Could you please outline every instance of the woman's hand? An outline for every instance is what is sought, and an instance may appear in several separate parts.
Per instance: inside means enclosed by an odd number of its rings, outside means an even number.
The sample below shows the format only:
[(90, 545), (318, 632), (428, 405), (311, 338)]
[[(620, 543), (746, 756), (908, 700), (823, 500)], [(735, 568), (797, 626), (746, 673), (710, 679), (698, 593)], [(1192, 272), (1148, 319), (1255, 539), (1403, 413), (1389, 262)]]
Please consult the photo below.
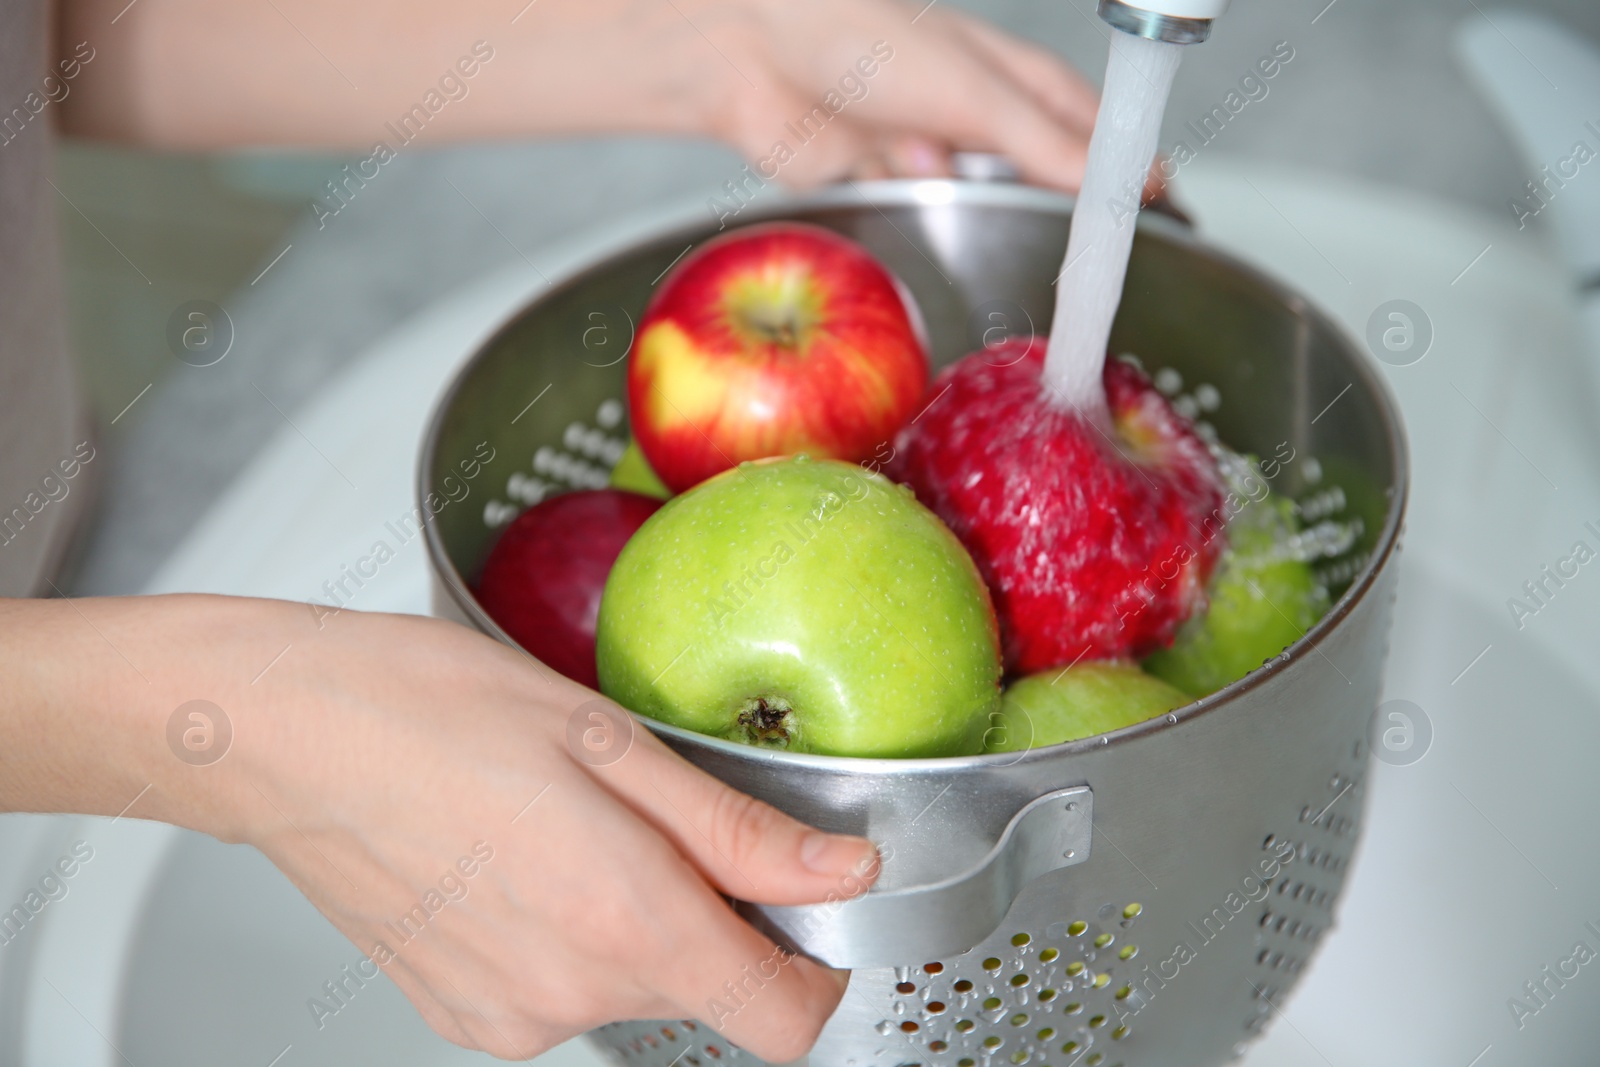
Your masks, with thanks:
[(67, 129), (78, 134), (190, 149), (266, 143), (337, 145), (370, 154), (378, 141), (399, 152), (414, 133), (424, 145), (468, 138), (623, 132), (683, 133), (718, 137), (739, 149), (767, 178), (802, 187), (847, 177), (942, 175), (957, 148), (1002, 153), (1034, 183), (1076, 191), (1097, 106), (1094, 91), (1056, 56), (965, 14), (922, 0), (462, 0), (442, 5), (434, 0), (278, 0), (273, 4), (187, 0), (127, 6), (126, 0), (62, 0), (60, 52), (87, 41), (96, 51), (60, 108)]
[[(355, 945), (398, 984), (434, 1029), (459, 1044), (522, 1060), (596, 1025), (623, 1018), (698, 1018), (767, 1061), (786, 1062), (804, 1054), (843, 993), (846, 975), (785, 954), (735, 915), (721, 894), (767, 903), (802, 904), (861, 891), (875, 873), (876, 855), (866, 840), (818, 833), (700, 773), (627, 719), (598, 753), (581, 740), (584, 730), (608, 729), (597, 694), (554, 675), (521, 654), (455, 624), (409, 616), (316, 612), (302, 604), (210, 596), (0, 603), (0, 670), (12, 685), (0, 702), (0, 733), (18, 741), (0, 755), (0, 809), (117, 812), (149, 785), (126, 815), (170, 821), (260, 848)], [(228, 721), (200, 705), (201, 721), (175, 712), (195, 699), (211, 702)], [(231, 730), (225, 754), (206, 751)]]
[[(794, 158), (775, 169), (779, 180), (802, 187), (848, 177), (937, 176), (949, 174), (949, 155), (959, 149), (1006, 155), (1034, 183), (1075, 191), (1081, 181), (1088, 140), (1099, 104), (1094, 90), (1054, 54), (1006, 34), (978, 18), (922, 0), (818, 0), (800, 5), (773, 0), (674, 0), (683, 15), (717, 45), (723, 59), (708, 55), (700, 67), (706, 77), (720, 80), (723, 88), (709, 103), (706, 129), (737, 146), (754, 163), (773, 158), (775, 144), (787, 144)], [(823, 134), (802, 142), (812, 128), (821, 128)]]

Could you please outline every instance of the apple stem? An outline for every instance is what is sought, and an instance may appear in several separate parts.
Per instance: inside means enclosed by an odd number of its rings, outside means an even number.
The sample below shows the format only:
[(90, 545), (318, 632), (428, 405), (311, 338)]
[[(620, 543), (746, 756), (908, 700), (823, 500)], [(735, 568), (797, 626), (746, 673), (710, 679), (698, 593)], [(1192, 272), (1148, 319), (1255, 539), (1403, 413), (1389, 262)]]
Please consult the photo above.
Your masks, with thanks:
[(1114, 32), (1100, 107), (1091, 137), (1084, 177), (1070, 224), (1069, 241), (1057, 283), (1058, 293), (1042, 380), (1058, 401), (1107, 427), (1111, 425), (1102, 379), (1112, 323), (1120, 302), (1142, 196), (1159, 135), (1160, 124), (1184, 46)]
[(803, 325), (799, 318), (792, 310), (782, 309), (756, 308), (745, 312), (743, 316), (746, 327), (763, 341), (786, 349), (795, 350), (798, 346)]
[(787, 748), (791, 739), (790, 725), (792, 710), (785, 701), (761, 697), (752, 701), (740, 712), (736, 719), (739, 732), (746, 743), (767, 747)]

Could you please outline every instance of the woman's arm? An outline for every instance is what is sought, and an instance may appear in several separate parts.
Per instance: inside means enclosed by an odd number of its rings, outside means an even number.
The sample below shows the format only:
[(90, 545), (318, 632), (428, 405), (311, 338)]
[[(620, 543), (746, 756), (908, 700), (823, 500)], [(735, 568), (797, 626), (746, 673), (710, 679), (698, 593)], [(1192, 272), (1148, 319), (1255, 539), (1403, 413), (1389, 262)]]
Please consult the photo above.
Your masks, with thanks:
[(753, 161), (770, 160), (781, 142), (793, 157), (773, 167), (779, 179), (803, 186), (845, 175), (944, 173), (951, 149), (993, 150), (1009, 156), (1036, 183), (1076, 189), (1097, 102), (1091, 88), (1053, 55), (943, 6), (878, 0), (248, 0), (60, 0), (58, 50), (66, 57), (82, 42), (94, 51), (61, 109), (67, 132), (185, 150), (256, 144), (319, 145), (370, 151), (379, 140), (397, 150), (413, 132), (423, 145), (473, 138), (604, 132), (705, 134), (730, 142)]
[[(842, 994), (844, 975), (787, 956), (736, 916), (720, 894), (773, 903), (814, 902), (864, 889), (876, 864), (867, 841), (815, 832), (690, 767), (640, 727), (612, 763), (583, 758), (569, 746), (569, 718), (598, 696), (479, 634), (440, 620), (344, 611), (331, 616), (296, 603), (201, 596), (0, 602), (0, 811), (55, 811), (159, 819), (260, 848), (362, 952), (398, 984), (433, 1028), (455, 1042), (521, 1060), (596, 1025), (621, 1018), (698, 1017), (769, 1062), (789, 1062), (805, 1052)], [(716, 1009), (749, 968), (767, 979), (760, 993), (735, 1013)]]

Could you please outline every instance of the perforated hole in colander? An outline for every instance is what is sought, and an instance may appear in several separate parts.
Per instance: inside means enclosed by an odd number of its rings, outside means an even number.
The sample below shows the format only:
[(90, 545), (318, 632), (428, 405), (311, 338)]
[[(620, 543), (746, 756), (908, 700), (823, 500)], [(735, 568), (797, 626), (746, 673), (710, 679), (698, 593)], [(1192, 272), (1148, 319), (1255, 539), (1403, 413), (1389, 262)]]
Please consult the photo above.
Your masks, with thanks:
[(1327, 795), (1302, 804), (1295, 827), (1269, 833), (1262, 839), (1262, 852), (1282, 856), (1292, 848), (1292, 860), (1284, 865), (1272, 884), (1258, 914), (1250, 1013), (1243, 1025), (1248, 1036), (1260, 1033), (1304, 971), (1311, 954), (1333, 924), (1335, 910), (1349, 864), (1348, 850), (1359, 828), (1357, 814), (1361, 809), (1362, 769), (1367, 751), (1359, 740), (1351, 749), (1351, 762), (1327, 779)]
[(622, 401), (610, 397), (596, 406), (591, 422), (573, 421), (562, 432), (559, 446), (543, 443), (528, 459), (529, 467), (510, 474), (503, 491), (507, 500), (491, 499), (484, 504), (483, 523), (491, 528), (505, 525), (524, 508), (541, 502), (548, 497), (573, 489), (598, 489), (608, 486), (611, 471), (626, 449), (628, 431)]
[(1125, 1040), (1134, 1034), (1130, 981), (1117, 981), (1116, 969), (1136, 954), (1137, 946), (1122, 937), (1145, 910), (1140, 903), (1102, 905), (1092, 919), (1070, 919), (1052, 923), (1043, 931), (1004, 930), (965, 956), (896, 971), (878, 1028), (880, 1036), (900, 1043), (887, 1049), (885, 1062), (907, 1065), (1070, 1067), (1088, 1063), (1098, 1043)]
[(639, 1059), (650, 1064), (668, 1061), (690, 1067), (757, 1067), (761, 1062), (744, 1051), (717, 1038), (714, 1033), (707, 1034), (695, 1020), (681, 1020), (665, 1025), (658, 1022), (631, 1022), (612, 1024), (597, 1031), (611, 1050), (625, 1060)]

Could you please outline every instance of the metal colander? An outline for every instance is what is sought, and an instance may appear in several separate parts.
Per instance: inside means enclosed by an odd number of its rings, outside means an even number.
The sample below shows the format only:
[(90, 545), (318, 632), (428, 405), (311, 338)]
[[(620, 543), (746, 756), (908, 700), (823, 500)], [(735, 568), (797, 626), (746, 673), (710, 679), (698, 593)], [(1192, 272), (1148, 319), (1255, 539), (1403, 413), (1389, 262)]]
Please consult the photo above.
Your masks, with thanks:
[[(1322, 568), (1337, 599), (1330, 613), (1284, 654), (1231, 687), (1164, 717), (1108, 735), (1018, 754), (898, 762), (803, 756), (745, 747), (651, 723), (651, 728), (705, 770), (809, 823), (878, 840), (890, 856), (874, 891), (849, 903), (802, 908), (740, 908), (757, 925), (815, 958), (854, 970), (846, 995), (809, 1059), (819, 1067), (1196, 1066), (1228, 1061), (1271, 1021), (1333, 924), (1365, 808), (1368, 738), (1386, 652), (1406, 477), (1405, 445), (1393, 402), (1364, 359), (1326, 318), (1277, 283), (1204, 246), (1180, 225), (1155, 217), (1142, 222), (1112, 343), (1167, 382), (1192, 383), (1186, 400), (1224, 443), (1265, 457), (1292, 453), (1268, 484), (1319, 515), (1336, 509), (1358, 535), (1351, 551)], [(439, 611), (507, 641), (467, 589), (499, 528), (523, 507), (557, 491), (603, 484), (627, 437), (623, 357), (655, 280), (690, 246), (716, 232), (708, 216), (648, 235), (560, 279), (497, 332), (461, 370), (439, 405), (424, 442), (418, 477), (425, 496), (487, 440), (498, 456), (483, 507), (443, 509), (427, 529)], [(842, 188), (737, 218), (740, 225), (781, 216), (840, 230), (871, 248), (916, 294), (938, 365), (993, 338), (1048, 322), (1071, 200), (1020, 187), (943, 182), (887, 182)], [(614, 1023), (591, 1035), (620, 1062), (648, 1067), (756, 1062), (702, 1020)], [(759, 994), (760, 975), (731, 976), (725, 1010)]]

